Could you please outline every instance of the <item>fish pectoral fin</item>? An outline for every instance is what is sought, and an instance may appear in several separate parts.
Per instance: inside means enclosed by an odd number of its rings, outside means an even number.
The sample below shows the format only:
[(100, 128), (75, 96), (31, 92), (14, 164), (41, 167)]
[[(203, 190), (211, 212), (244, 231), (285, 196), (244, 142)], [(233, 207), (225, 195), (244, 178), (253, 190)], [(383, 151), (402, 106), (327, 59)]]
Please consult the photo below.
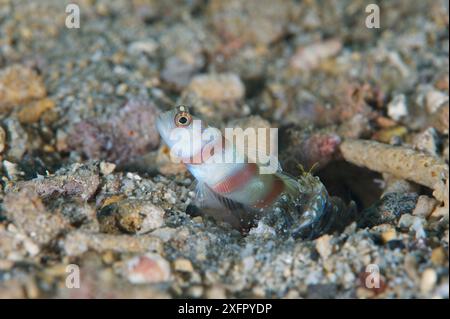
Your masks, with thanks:
[(244, 232), (248, 230), (254, 225), (255, 219), (258, 215), (258, 213), (255, 209), (242, 204), (220, 195), (216, 193), (204, 183), (198, 183), (196, 190), (196, 197), (194, 203), (201, 212), (214, 218), (215, 220), (227, 222), (237, 229)]

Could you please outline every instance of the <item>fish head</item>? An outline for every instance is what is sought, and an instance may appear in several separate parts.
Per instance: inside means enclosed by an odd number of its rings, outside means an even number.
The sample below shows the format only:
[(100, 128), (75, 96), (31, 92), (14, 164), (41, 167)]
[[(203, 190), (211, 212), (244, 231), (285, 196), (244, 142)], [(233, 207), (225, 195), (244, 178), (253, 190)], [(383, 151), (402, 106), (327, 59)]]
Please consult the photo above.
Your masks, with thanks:
[(160, 114), (157, 119), (156, 124), (157, 129), (161, 137), (171, 150), (172, 155), (179, 158), (188, 158), (200, 151), (202, 146), (201, 142), (202, 126), (202, 121), (191, 114), (186, 106), (178, 106), (178, 107)]

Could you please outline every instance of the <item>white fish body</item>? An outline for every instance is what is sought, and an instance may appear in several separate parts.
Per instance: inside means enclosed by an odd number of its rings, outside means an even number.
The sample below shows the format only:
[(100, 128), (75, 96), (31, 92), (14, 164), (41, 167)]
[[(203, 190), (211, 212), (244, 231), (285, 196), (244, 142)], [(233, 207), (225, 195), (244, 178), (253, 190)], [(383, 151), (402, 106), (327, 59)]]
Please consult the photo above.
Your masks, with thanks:
[[(211, 208), (217, 210), (213, 215), (236, 225), (242, 221), (226, 217), (227, 213), (232, 217), (238, 215), (238, 219), (244, 219), (239, 211), (253, 211), (262, 210), (272, 205), (284, 192), (295, 193), (299, 190), (296, 180), (279, 170), (273, 174), (260, 174), (260, 166), (256, 163), (250, 163), (246, 157), (235, 146), (228, 143), (218, 130), (212, 130), (211, 139), (204, 141), (194, 134), (195, 126), (199, 121), (190, 114), (186, 107), (181, 106), (176, 109), (161, 114), (157, 121), (157, 128), (164, 142), (176, 153), (199, 183), (197, 203), (201, 208)], [(227, 155), (233, 157), (240, 155), (246, 160), (237, 162), (222, 162)], [(210, 128), (201, 123), (200, 133)], [(194, 141), (187, 141), (194, 138)]]

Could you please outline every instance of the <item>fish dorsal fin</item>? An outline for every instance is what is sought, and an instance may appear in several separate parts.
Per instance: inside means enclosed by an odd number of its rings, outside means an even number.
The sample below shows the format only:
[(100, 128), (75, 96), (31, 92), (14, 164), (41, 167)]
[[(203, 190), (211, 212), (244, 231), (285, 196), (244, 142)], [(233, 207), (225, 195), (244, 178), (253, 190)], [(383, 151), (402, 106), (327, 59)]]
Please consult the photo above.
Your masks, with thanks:
[(260, 169), (260, 171), (266, 168), (266, 173), (272, 173), (274, 174), (282, 171), (281, 165), (278, 160), (278, 156), (270, 153), (268, 155), (265, 149), (264, 151), (251, 145), (250, 146), (245, 144), (243, 145), (235, 143), (224, 137), (224, 143), (228, 143), (228, 145), (232, 145), (234, 148), (234, 150), (245, 158), (245, 162), (252, 163), (256, 163)]

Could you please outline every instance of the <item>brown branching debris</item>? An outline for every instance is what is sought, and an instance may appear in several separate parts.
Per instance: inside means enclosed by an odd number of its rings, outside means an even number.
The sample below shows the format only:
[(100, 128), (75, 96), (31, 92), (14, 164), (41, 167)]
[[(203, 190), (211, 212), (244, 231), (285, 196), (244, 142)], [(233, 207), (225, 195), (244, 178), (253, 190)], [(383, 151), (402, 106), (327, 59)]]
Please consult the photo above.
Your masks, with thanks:
[(445, 182), (448, 178), (448, 166), (445, 162), (438, 158), (406, 147), (394, 146), (373, 141), (365, 140), (349, 139), (342, 142), (340, 149), (345, 160), (359, 166), (363, 166), (375, 171), (382, 173), (388, 173), (401, 178), (409, 180), (432, 189), (437, 199), (443, 201), (445, 192)]

